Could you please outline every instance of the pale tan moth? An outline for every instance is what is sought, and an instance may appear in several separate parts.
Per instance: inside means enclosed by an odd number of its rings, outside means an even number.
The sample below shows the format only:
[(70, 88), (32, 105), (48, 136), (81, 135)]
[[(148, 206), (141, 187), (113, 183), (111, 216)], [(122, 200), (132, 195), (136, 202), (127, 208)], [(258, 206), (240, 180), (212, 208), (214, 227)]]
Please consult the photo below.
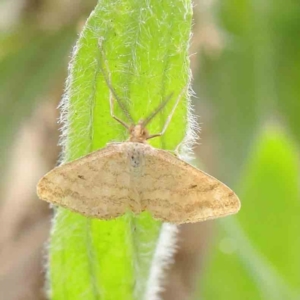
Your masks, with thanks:
[(234, 192), (220, 181), (190, 165), (168, 151), (154, 148), (148, 144), (147, 140), (164, 135), (176, 108), (186, 89), (185, 87), (177, 98), (161, 132), (156, 134), (151, 134), (147, 131), (146, 127), (151, 121), (166, 105), (173, 95), (170, 95), (150, 116), (134, 125), (129, 125), (114, 115), (114, 99), (118, 103), (128, 118), (133, 123), (132, 118), (113, 88), (110, 79), (110, 74), (106, 75), (104, 68), (100, 68), (110, 91), (110, 110), (111, 116), (128, 130), (129, 138), (126, 142), (109, 144), (104, 148), (71, 162), (58, 166), (44, 176), (39, 182), (37, 188), (37, 193), (40, 199), (47, 201), (53, 204), (61, 206), (91, 218), (105, 219), (111, 219), (122, 215), (128, 211), (138, 214), (144, 211), (150, 212), (154, 218), (167, 222), (178, 224), (203, 221), (233, 214), (238, 212), (240, 208), (240, 201)]

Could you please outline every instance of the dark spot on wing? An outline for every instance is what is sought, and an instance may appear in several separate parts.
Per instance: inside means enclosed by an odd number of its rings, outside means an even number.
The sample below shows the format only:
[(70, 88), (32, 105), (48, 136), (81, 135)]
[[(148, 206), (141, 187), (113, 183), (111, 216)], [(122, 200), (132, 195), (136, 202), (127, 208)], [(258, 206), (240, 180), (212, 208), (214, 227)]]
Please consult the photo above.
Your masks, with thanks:
[(189, 189), (193, 189), (197, 187), (197, 185), (195, 184), (191, 184), (189, 187)]
[(212, 184), (205, 187), (204, 187), (202, 191), (205, 192), (209, 192), (214, 190), (221, 184), (218, 182), (216, 182)]
[(83, 179), (85, 179), (83, 175), (78, 175), (78, 178)]
[(229, 191), (228, 195), (226, 196), (229, 198), (235, 196), (235, 193), (233, 191)]

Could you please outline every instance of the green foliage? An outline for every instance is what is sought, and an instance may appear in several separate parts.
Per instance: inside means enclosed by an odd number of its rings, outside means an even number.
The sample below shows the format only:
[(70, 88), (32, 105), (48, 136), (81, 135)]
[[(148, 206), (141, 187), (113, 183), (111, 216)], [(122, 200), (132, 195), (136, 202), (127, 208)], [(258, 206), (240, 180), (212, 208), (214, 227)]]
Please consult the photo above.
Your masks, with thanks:
[[(122, 105), (126, 106), (135, 122), (149, 114), (169, 95), (173, 93), (172, 101), (166, 107), (153, 121), (148, 128), (151, 133), (159, 133), (178, 95), (187, 87), (189, 80), (188, 44), (191, 24), (191, 3), (182, 0), (170, 1), (140, 1), (135, 0), (117, 1), (100, 1), (87, 21), (77, 43), (69, 75), (67, 91), (63, 105), (65, 130), (63, 161), (70, 161), (104, 147), (110, 141), (125, 141), (129, 135), (125, 128), (111, 118), (109, 110), (109, 90), (104, 78), (104, 73), (110, 78), (111, 84), (122, 101)], [(54, 221), (50, 245), (49, 274), (51, 299), (107, 299), (140, 299), (144, 297), (154, 252), (162, 223), (154, 220), (147, 212), (135, 217), (128, 212), (125, 216), (109, 221), (92, 220), (59, 208)], [(180, 104), (165, 135), (161, 138), (153, 140), (153, 145), (165, 149), (174, 149), (185, 136), (187, 123), (187, 93), (185, 93)], [(123, 110), (115, 102), (115, 114), (127, 123), (130, 123)]]
[(243, 202), (243, 208), (237, 216), (220, 221), (221, 229), (214, 243), (214, 249), (211, 259), (211, 264), (208, 268), (204, 281), (201, 285), (204, 290), (204, 294), (207, 299), (217, 299), (221, 298), (230, 299), (297, 299), (297, 291), (299, 295), (299, 279), (300, 271), (298, 267), (300, 262), (299, 254), (300, 242), (295, 238), (298, 234), (300, 226), (299, 216), (300, 212), (297, 161), (297, 149), (284, 132), (273, 128), (267, 128), (256, 142), (249, 162), (245, 170), (245, 174), (241, 181), (239, 194)]
[(299, 242), (298, 235), (300, 227), (299, 217), (300, 211), (299, 170), (299, 96), (300, 92), (298, 67), (300, 62), (298, 36), (299, 28), (299, 4), (292, 1), (245, 1), (227, 0), (221, 2), (216, 16), (224, 41), (222, 54), (216, 59), (205, 56), (201, 80), (213, 111), (212, 128), (211, 134), (219, 143), (218, 154), (213, 157), (218, 166), (215, 175), (231, 185), (240, 197), (242, 205), (239, 215), (218, 221), (218, 229), (207, 266), (194, 299), (299, 299)]

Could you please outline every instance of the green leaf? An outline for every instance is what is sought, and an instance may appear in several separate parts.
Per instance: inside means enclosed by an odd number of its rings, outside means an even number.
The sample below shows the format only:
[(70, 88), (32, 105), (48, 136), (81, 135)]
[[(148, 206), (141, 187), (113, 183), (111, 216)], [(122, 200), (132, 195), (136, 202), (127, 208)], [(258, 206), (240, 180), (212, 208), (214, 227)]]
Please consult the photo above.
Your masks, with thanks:
[[(124, 0), (120, 1), (102, 0), (96, 7), (89, 18), (79, 38), (74, 52), (68, 80), (68, 86), (62, 108), (64, 122), (63, 161), (70, 161), (104, 147), (108, 142), (126, 140), (129, 132), (110, 117), (109, 102), (109, 90), (104, 78), (103, 71), (110, 78), (111, 84), (122, 101), (122, 105), (126, 106), (135, 122), (146, 117), (169, 95), (173, 95), (172, 99), (165, 109), (155, 118), (148, 128), (151, 134), (159, 133), (178, 96), (183, 92), (183, 96), (165, 136), (153, 140), (153, 146), (171, 150), (175, 148), (185, 136), (188, 118), (186, 89), (189, 81), (189, 66), (188, 51), (192, 11), (190, 1), (179, 0), (169, 1)], [(113, 299), (143, 299), (146, 293), (157, 293), (157, 284), (147, 284), (151, 268), (158, 269), (163, 265), (155, 265), (154, 253), (161, 228), (161, 223), (155, 220), (147, 212), (135, 217), (129, 213), (121, 217), (110, 221), (92, 220), (63, 209), (58, 209), (53, 226), (50, 245), (49, 274), (51, 298), (55, 300), (64, 299)], [(128, 118), (119, 105), (115, 102), (115, 114), (128, 124)], [(166, 247), (163, 251), (168, 255), (173, 249)]]
[(298, 172), (297, 168), (298, 152), (290, 138), (281, 129), (269, 127), (260, 137), (253, 150), (253, 154), (244, 172), (245, 176), (241, 182), (239, 195), (242, 203), (242, 208), (237, 216), (220, 220), (220, 230), (215, 243), (216, 247), (211, 259), (211, 264), (202, 285), (203, 291), (202, 296), (208, 299), (262, 299), (266, 300), (281, 299), (298, 299), (300, 282), (299, 258), (300, 244), (298, 237), (300, 226), (300, 196), (298, 182)]

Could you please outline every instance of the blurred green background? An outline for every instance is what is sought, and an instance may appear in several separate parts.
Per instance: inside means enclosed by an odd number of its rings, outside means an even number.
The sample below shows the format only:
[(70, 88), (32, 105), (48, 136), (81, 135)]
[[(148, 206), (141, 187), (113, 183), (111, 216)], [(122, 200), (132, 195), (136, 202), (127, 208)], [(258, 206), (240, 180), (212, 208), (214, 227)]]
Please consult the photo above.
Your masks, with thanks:
[[(164, 299), (273, 299), (300, 299), (300, 194), (299, 190), (300, 108), (300, 2), (293, 0), (240, 1), (234, 0), (211, 1), (195, 0), (193, 37), (191, 43), (191, 65), (194, 79), (193, 87), (197, 94), (193, 101), (201, 128), (200, 142), (194, 151), (203, 169), (232, 187), (240, 197), (243, 207), (237, 216), (190, 226), (183, 226), (181, 239), (183, 244), (177, 255), (167, 288), (163, 295)], [(2, 172), (0, 183), (0, 294), (5, 295), (4, 299), (44, 299), (42, 268), (43, 244), (48, 237), (50, 211), (36, 200), (35, 185), (41, 175), (54, 166), (59, 151), (56, 119), (58, 115), (55, 109), (62, 95), (71, 48), (82, 25), (97, 1), (1, 0), (0, 6), (0, 165)]]

